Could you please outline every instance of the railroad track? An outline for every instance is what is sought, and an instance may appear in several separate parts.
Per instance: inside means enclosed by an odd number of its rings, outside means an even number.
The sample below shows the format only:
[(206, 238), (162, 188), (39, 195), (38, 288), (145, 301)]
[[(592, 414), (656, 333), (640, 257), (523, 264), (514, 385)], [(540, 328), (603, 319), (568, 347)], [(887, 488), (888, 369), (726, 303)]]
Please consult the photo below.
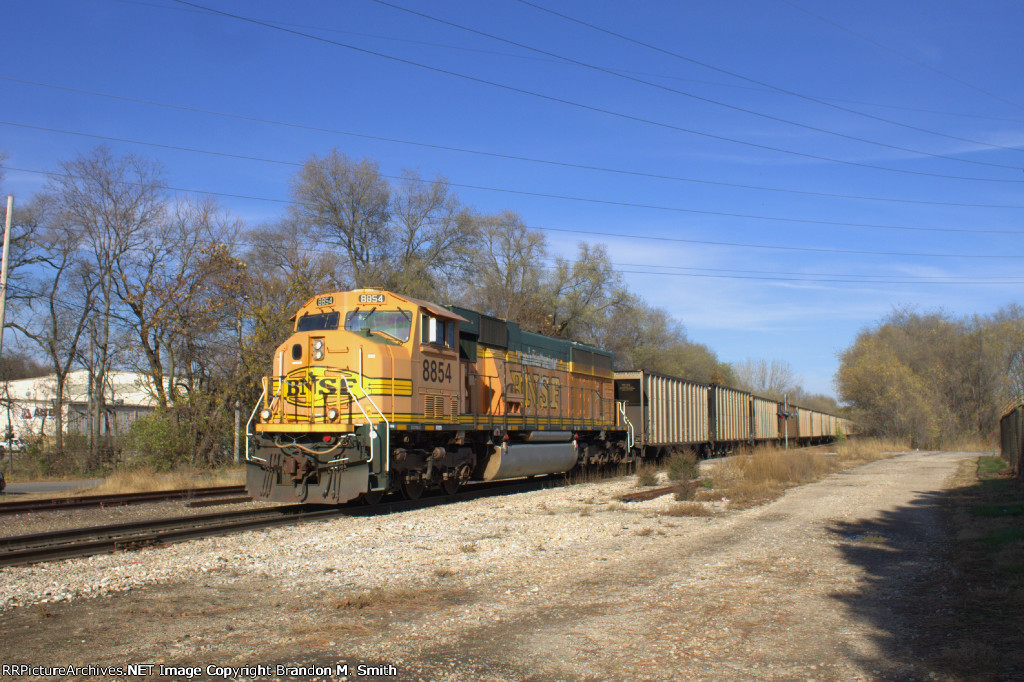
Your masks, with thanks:
[(0, 515), (57, 510), (74, 508), (118, 506), (166, 500), (204, 498), (245, 494), (244, 485), (237, 485), (147, 492), (54, 498), (37, 500), (6, 502), (0, 503)]
[(261, 509), (157, 519), (5, 537), (0, 537), (0, 566), (15, 566), (165, 545), (192, 539), (228, 534), (234, 532), (322, 520), (344, 516), (371, 516), (393, 513), (482, 497), (533, 491), (552, 486), (552, 479), (539, 477), (532, 480), (475, 484), (453, 495), (440, 494), (415, 500), (386, 501), (372, 506), (351, 505), (341, 506), (289, 505)]
[(342, 508), (312, 508), (301, 504), (264, 509), (157, 519), (13, 536), (0, 538), (0, 566), (13, 566), (170, 544), (187, 540), (257, 528), (263, 528), (337, 516), (342, 513)]

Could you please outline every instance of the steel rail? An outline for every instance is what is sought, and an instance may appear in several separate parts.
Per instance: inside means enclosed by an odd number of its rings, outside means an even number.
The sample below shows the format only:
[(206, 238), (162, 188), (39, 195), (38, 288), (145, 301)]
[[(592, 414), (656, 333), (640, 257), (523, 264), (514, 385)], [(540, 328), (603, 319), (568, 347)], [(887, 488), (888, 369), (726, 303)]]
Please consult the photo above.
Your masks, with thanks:
[(166, 500), (236, 495), (245, 492), (244, 485), (236, 485), (146, 492), (66, 497), (7, 502), (0, 503), (0, 515), (76, 508), (118, 506)]
[(439, 494), (415, 500), (395, 500), (368, 506), (351, 503), (345, 506), (291, 505), (249, 510), (139, 521), (4, 537), (0, 537), (0, 566), (15, 566), (172, 544), (178, 542), (241, 531), (330, 519), (342, 516), (363, 517), (395, 513), (483, 497), (534, 491), (560, 484), (561, 480), (556, 476), (522, 480), (479, 483), (451, 495)]

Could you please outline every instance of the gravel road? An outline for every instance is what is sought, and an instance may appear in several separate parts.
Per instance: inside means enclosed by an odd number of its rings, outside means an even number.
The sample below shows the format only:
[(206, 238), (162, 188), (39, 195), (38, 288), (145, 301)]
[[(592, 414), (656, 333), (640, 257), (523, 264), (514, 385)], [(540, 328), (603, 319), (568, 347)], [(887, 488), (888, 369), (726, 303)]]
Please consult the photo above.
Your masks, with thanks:
[(915, 652), (931, 644), (920, 627), (921, 594), (954, 577), (942, 558), (945, 536), (941, 515), (943, 484), (961, 460), (978, 453), (910, 453), (835, 474), (820, 482), (792, 489), (772, 504), (739, 512), (719, 502), (710, 518), (670, 517), (671, 498), (621, 505), (614, 497), (633, 490), (631, 480), (616, 479), (362, 519), (353, 518), (197, 541), (156, 550), (0, 570), (0, 635), (5, 643), (4, 663), (121, 665), (142, 662), (235, 666), (276, 666), (394, 665), (398, 676), (349, 675), (348, 679), (492, 680), (759, 679), (800, 680), (947, 679), (941, 670), (929, 670)]

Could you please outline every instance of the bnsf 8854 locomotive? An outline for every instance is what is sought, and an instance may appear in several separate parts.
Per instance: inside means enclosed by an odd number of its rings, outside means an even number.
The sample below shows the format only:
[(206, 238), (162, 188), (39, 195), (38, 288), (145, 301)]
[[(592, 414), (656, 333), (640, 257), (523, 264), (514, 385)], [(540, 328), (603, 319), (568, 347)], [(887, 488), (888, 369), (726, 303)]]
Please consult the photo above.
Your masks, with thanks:
[(464, 481), (501, 479), (566, 472), (579, 464), (608, 464), (630, 461), (635, 454), (622, 404), (615, 403), (611, 353), (593, 347), (523, 331), (517, 324), (453, 306), (444, 307), (379, 289), (364, 289), (322, 295), (311, 299), (296, 313), (294, 333), (273, 354), (273, 376), (264, 379), (263, 394), (247, 430), (247, 489), (258, 498), (289, 502), (340, 503), (361, 497), (371, 503), (390, 490), (415, 499), (429, 486), (452, 492)]

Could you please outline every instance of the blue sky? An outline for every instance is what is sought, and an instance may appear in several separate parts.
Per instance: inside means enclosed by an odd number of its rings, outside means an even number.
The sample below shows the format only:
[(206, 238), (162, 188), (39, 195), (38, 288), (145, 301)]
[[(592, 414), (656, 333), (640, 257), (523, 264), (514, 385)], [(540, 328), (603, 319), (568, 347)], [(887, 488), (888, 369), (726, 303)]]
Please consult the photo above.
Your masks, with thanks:
[(295, 164), (335, 146), (352, 157), (372, 156), (388, 176), (410, 167), (449, 178), (461, 198), (482, 211), (517, 210), (531, 227), (545, 228), (553, 252), (572, 255), (579, 241), (604, 244), (632, 289), (681, 320), (693, 340), (710, 345), (726, 362), (758, 357), (788, 360), (809, 390), (830, 393), (838, 354), (865, 327), (899, 305), (983, 315), (1020, 298), (1024, 276), (1024, 55), (1019, 41), (1024, 5), (1006, 0), (977, 3), (934, 1), (836, 3), (813, 0), (600, 3), (566, 0), (421, 2), (397, 0), (391, 6), (369, 0), (287, 2), (200, 0), (199, 5), (276, 26), (271, 27), (165, 0), (38, 0), (3, 3), (5, 35), (0, 44), (0, 149), (9, 153), (2, 190), (25, 200), (46, 181), (40, 173), (106, 142), (119, 153), (137, 152), (163, 162), (172, 187), (218, 193), (222, 204), (250, 224), (273, 221), (283, 210)]

